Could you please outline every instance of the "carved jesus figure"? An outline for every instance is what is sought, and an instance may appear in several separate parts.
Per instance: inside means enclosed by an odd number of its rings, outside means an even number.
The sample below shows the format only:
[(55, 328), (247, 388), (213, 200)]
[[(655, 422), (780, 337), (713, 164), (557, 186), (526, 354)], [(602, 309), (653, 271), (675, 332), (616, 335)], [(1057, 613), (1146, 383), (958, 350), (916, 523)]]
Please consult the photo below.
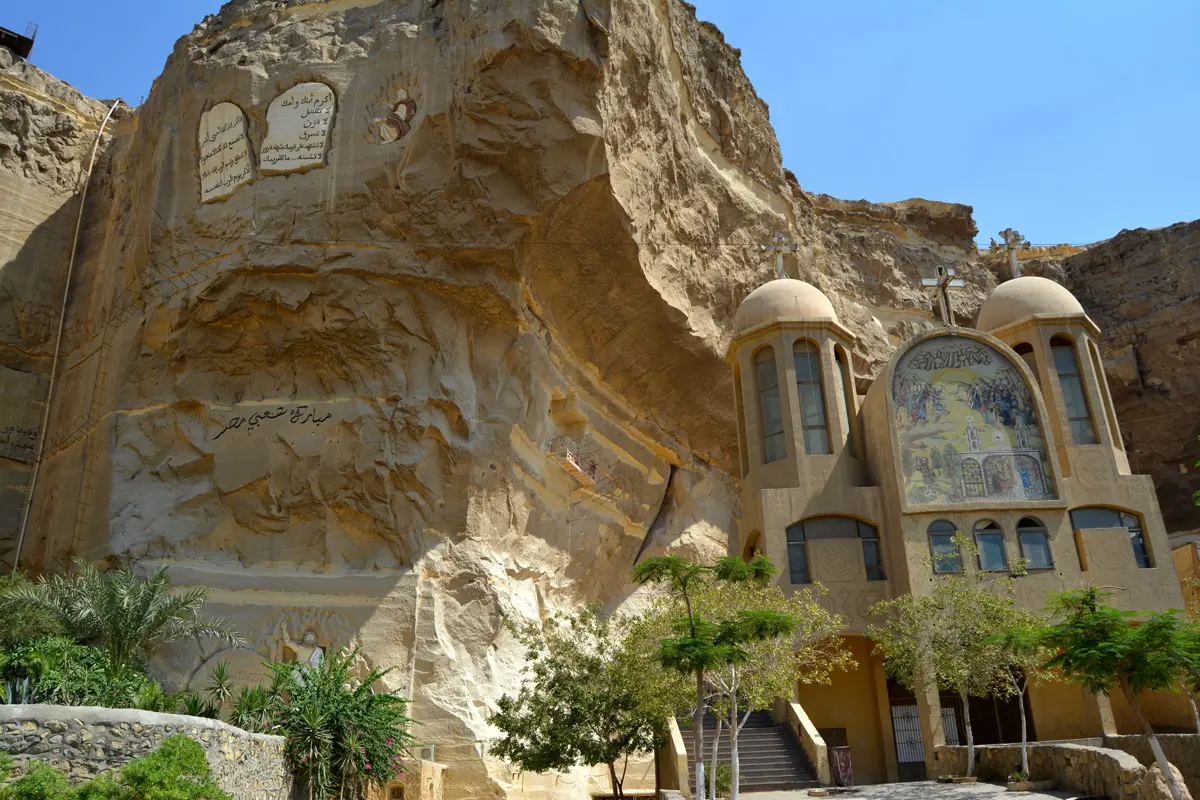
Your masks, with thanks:
[(389, 115), (385, 117), (374, 119), (373, 122), (378, 125), (381, 138), (384, 143), (390, 143), (396, 141), (406, 135), (411, 130), (411, 121), (415, 117), (416, 103), (409, 95), (406, 89), (400, 87), (397, 91), (396, 100)]

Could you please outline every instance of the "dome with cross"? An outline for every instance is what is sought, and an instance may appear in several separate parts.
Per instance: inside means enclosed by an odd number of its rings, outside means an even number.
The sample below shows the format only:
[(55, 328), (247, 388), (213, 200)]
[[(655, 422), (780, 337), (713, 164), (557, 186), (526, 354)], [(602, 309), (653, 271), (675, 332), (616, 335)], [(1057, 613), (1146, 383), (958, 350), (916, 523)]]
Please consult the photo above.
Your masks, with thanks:
[(1059, 284), (1046, 278), (1034, 276), (1023, 276), (1004, 282), (994, 289), (982, 305), (977, 318), (976, 329), (983, 331), (992, 331), (1018, 321), (1037, 315), (1069, 316), (1086, 315), (1083, 307), (1070, 291)]
[(734, 333), (735, 337), (761, 325), (780, 319), (822, 319), (838, 322), (837, 315), (828, 297), (813, 285), (800, 280), (785, 278), (771, 281), (757, 288), (742, 301), (734, 316)]

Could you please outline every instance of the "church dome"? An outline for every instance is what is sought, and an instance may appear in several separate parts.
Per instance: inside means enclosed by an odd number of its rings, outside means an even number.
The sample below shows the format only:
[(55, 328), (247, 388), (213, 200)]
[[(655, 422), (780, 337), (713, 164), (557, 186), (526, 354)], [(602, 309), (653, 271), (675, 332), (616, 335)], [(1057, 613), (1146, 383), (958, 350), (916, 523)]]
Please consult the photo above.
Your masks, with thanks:
[(1064, 316), (1071, 315), (1084, 315), (1085, 311), (1077, 299), (1064, 287), (1043, 277), (1023, 276), (1001, 283), (982, 304), (975, 327), (982, 331), (991, 331), (1037, 314)]
[(837, 315), (829, 299), (819, 289), (803, 281), (787, 278), (774, 280), (757, 288), (742, 301), (734, 316), (734, 336), (738, 336), (755, 327), (779, 319), (826, 319), (837, 322)]

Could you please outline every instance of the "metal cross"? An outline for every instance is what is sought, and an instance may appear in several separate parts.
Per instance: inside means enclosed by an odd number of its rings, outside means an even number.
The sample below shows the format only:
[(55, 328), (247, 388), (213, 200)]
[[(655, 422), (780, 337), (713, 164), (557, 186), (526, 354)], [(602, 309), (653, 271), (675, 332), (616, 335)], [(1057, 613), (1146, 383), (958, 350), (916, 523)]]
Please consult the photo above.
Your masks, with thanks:
[(962, 288), (966, 285), (963, 280), (955, 278), (956, 272), (952, 267), (937, 266), (936, 271), (936, 278), (932, 279), (926, 278), (921, 279), (921, 287), (935, 289), (938, 297), (943, 323), (947, 326), (953, 326), (951, 311), (949, 290)]
[(776, 264), (777, 278), (782, 279), (786, 277), (784, 269), (783, 258), (784, 252), (790, 252), (794, 253), (798, 251), (799, 245), (792, 243), (789, 237), (782, 233), (776, 232), (772, 237), (772, 244), (764, 245), (759, 245), (760, 251), (774, 253), (776, 257)]
[(1002, 245), (992, 239), (990, 249), (994, 252), (1004, 251), (1008, 254), (1013, 278), (1020, 277), (1021, 273), (1018, 257), (1018, 250), (1030, 248), (1030, 243), (1017, 231), (1009, 227), (999, 233), (1003, 240)]

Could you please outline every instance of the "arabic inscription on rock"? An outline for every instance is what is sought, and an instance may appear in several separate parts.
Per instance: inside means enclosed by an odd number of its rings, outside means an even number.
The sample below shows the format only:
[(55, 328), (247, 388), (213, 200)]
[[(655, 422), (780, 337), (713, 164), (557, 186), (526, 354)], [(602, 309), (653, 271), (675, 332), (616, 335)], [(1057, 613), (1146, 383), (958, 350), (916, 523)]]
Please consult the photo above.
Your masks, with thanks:
[(206, 203), (228, 198), (237, 188), (253, 180), (253, 166), (245, 114), (236, 104), (222, 101), (201, 115), (198, 135), (201, 202)]
[(281, 174), (325, 166), (327, 139), (336, 112), (336, 100), (333, 90), (323, 83), (307, 82), (298, 84), (275, 98), (268, 107), (267, 118), (268, 130), (260, 151), (260, 169), (265, 174)]

